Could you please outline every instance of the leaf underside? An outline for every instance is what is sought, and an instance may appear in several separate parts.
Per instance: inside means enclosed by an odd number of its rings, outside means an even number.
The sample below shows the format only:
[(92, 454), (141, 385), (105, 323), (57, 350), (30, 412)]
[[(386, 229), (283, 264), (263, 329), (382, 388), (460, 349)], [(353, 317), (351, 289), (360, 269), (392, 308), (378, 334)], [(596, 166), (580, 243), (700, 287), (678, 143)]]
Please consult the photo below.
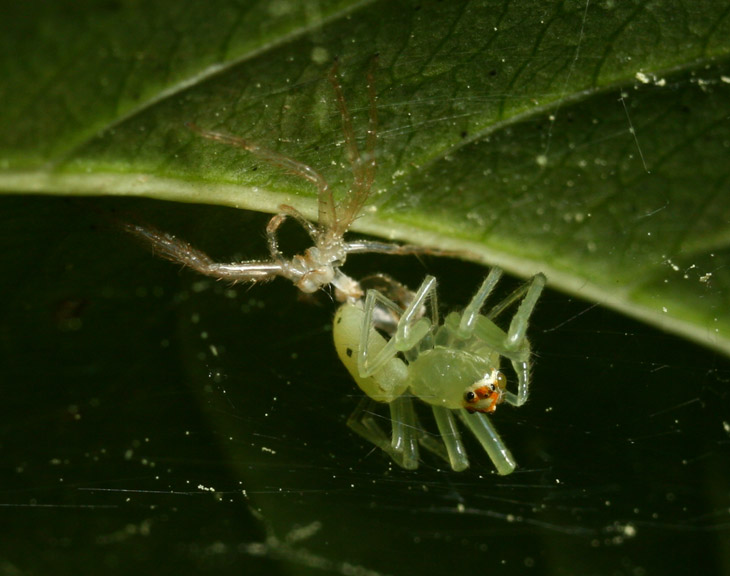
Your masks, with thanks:
[(320, 171), (341, 199), (346, 195), (351, 176), (343, 148), (343, 132), (328, 73), (336, 57), (358, 140), (364, 146), (368, 114), (367, 71), (376, 52), (379, 56), (375, 77), (378, 115), (377, 174), (370, 206), (353, 230), (465, 253), (465, 258), (502, 267), (524, 277), (543, 270), (551, 286), (617, 309), (730, 355), (728, 222), (730, 218), (728, 144), (730, 140), (730, 9), (727, 2), (633, 2), (297, 2), (213, 2), (189, 7), (169, 2), (94, 4), (71, 12), (58, 2), (7, 5), (1, 34), (0, 189), (7, 194), (124, 195), (276, 212), (283, 202), (315, 216), (316, 188), (242, 151), (202, 139), (184, 127), (186, 122), (242, 137), (292, 157)]

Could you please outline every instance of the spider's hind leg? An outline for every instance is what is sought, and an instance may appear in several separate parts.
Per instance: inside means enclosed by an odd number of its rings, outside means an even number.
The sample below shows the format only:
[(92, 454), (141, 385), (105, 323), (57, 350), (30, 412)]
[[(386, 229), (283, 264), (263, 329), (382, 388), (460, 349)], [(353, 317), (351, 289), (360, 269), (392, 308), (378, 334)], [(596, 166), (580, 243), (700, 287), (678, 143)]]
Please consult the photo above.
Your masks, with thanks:
[(411, 398), (402, 395), (389, 404), (392, 424), (392, 437), (389, 439), (383, 429), (375, 420), (376, 415), (373, 409), (378, 403), (367, 397), (363, 398), (349, 418), (347, 424), (352, 430), (386, 453), (401, 467), (412, 470), (417, 468), (419, 456), (418, 445), (418, 426), (416, 420)]

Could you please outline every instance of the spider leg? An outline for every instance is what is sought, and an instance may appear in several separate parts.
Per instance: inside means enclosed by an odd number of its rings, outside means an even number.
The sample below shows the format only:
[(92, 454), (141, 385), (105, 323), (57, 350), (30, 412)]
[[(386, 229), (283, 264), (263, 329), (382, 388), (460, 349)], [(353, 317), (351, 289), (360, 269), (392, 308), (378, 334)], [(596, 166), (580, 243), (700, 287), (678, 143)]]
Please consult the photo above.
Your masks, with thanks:
[(507, 335), (507, 343), (510, 348), (518, 348), (524, 339), (528, 327), (529, 319), (532, 313), (546, 282), (545, 276), (541, 273), (534, 276), (527, 286), (526, 294), (512, 320)]
[[(537, 291), (536, 295), (533, 299), (532, 304), (529, 308), (527, 316), (529, 317), (541, 292), (545, 285), (546, 281), (544, 274), (539, 273), (516, 289), (496, 305), (492, 307), (486, 315), (492, 321), (517, 301), (524, 297), (526, 293), (532, 289)], [(526, 296), (524, 300), (529, 300)]]
[(391, 447), (390, 442), (381, 427), (374, 421), (372, 408), (378, 404), (368, 397), (364, 397), (360, 402), (347, 420), (347, 426), (362, 437), (386, 453), (390, 453)]
[(504, 399), (507, 403), (519, 407), (527, 401), (529, 391), (530, 373), (530, 347), (526, 337), (530, 317), (546, 282), (545, 275), (537, 274), (527, 283), (517, 289), (491, 310), (487, 317), (492, 319), (521, 298), (523, 299), (511, 321), (500, 354), (509, 359), (518, 378), (517, 394), (505, 390)]
[(437, 249), (414, 245), (364, 240), (349, 241), (345, 245), (345, 249), (348, 254), (355, 253), (377, 253), (393, 255), (423, 255), (445, 257), (462, 257), (466, 254), (461, 251), (454, 251)]
[[(360, 338), (361, 345), (358, 356), (358, 370), (362, 377), (369, 377), (385, 366), (388, 361), (400, 352), (412, 349), (431, 331), (432, 327), (438, 324), (438, 316), (435, 287), (437, 279), (428, 275), (412, 300), (405, 309), (398, 304), (376, 290), (368, 290), (365, 301), (363, 319)], [(400, 318), (393, 335), (382, 348), (370, 357), (370, 340), (369, 333), (373, 326), (377, 326), (374, 321), (374, 315), (378, 306), (384, 308), (386, 312)], [(423, 308), (428, 300), (431, 310), (431, 321), (423, 316)]]
[(234, 282), (257, 281), (265, 281), (286, 274), (280, 262), (257, 261), (234, 263), (220, 263), (213, 260), (206, 254), (172, 235), (158, 230), (152, 227), (126, 223), (121, 223), (122, 228), (136, 237), (149, 246), (158, 255), (166, 259), (190, 268), (203, 275)]
[(377, 56), (372, 61), (367, 77), (367, 83), (369, 102), (369, 116), (365, 157), (361, 156), (355, 136), (350, 113), (347, 107), (342, 88), (337, 75), (338, 64), (336, 60), (329, 74), (329, 79), (335, 92), (336, 100), (340, 113), (345, 142), (345, 148), (348, 160), (351, 166), (353, 181), (350, 192), (347, 199), (340, 208), (334, 227), (341, 236), (348, 229), (353, 220), (357, 217), (369, 196), (375, 176), (376, 166), (375, 150), (377, 133), (377, 115), (375, 87), (373, 70), (377, 63)]
[(458, 330), (459, 336), (465, 339), (471, 336), (475, 329), (480, 312), (486, 300), (499, 280), (502, 274), (502, 270), (497, 267), (493, 267), (484, 281), (470, 302), (466, 307), (462, 315)]
[(524, 361), (516, 360), (510, 360), (513, 368), (518, 377), (518, 381), (517, 394), (505, 389), (503, 393), (504, 401), (511, 405), (518, 407), (522, 406), (527, 400), (529, 392), (529, 385), (531, 378), (530, 374), (531, 370), (529, 359)]
[[(406, 351), (414, 348), (439, 322), (436, 287), (436, 278), (432, 276), (427, 276), (411, 301), (403, 312), (395, 334), (391, 341), (395, 341), (396, 350)], [(432, 319), (425, 318), (423, 309), (428, 302)]]
[(362, 399), (347, 421), (348, 427), (365, 439), (388, 454), (397, 464), (406, 469), (416, 469), (418, 465), (418, 444), (416, 438), (416, 432), (415, 417), (411, 400), (407, 397), (400, 397), (389, 404), (390, 408), (393, 430), (390, 440), (376, 421), (375, 422), (373, 408), (378, 403), (367, 397)]
[(303, 214), (294, 208), (283, 204), (279, 206), (280, 212), (272, 217), (267, 224), (266, 231), (267, 242), (270, 254), (273, 260), (277, 261), (285, 259), (279, 248), (278, 239), (278, 230), (288, 217), (295, 219), (306, 231), (315, 244), (319, 236), (319, 229), (311, 222), (305, 218)]
[[(440, 407), (433, 407), (440, 433), (438, 437), (434, 437), (423, 428), (413, 407), (411, 396), (401, 396), (398, 400), (403, 402), (402, 406), (391, 410), (394, 431), (392, 445), (396, 446), (399, 442), (403, 442), (411, 447), (415, 438), (421, 447), (431, 452), (449, 464), (456, 471), (461, 471), (469, 467), (465, 449), (461, 440), (461, 436), (450, 410)], [(414, 445), (413, 450), (415, 461), (419, 455)], [(401, 434), (405, 437), (401, 440), (397, 440)], [(411, 413), (403, 414), (404, 409)]]
[[(365, 277), (360, 280), (360, 284), (363, 289), (373, 289), (385, 295), (404, 309), (412, 300), (415, 295), (409, 288), (389, 275), (384, 273), (375, 273)], [(394, 330), (386, 331), (391, 334), (395, 331)]]
[(276, 229), (282, 223), (285, 217), (290, 217), (296, 220), (299, 225), (302, 226), (313, 241), (316, 242), (320, 234), (320, 229), (316, 226), (300, 212), (291, 206), (285, 204), (279, 205), (280, 214), (276, 215), (281, 217), (281, 223), (277, 224)]
[(269, 221), (266, 228), (266, 233), (267, 243), (271, 257), (275, 260), (283, 259), (283, 255), (279, 248), (277, 232), (282, 223), (285, 221), (288, 215), (285, 213), (280, 213), (273, 216)]
[(504, 443), (489, 419), (485, 414), (479, 413), (470, 414), (463, 409), (458, 410), (459, 417), (466, 426), (474, 435), (480, 443), (492, 461), (500, 475), (506, 475), (511, 473), (516, 467), (516, 463), (511, 453)]
[(281, 168), (290, 173), (316, 185), (318, 189), (318, 221), (321, 226), (332, 228), (337, 224), (337, 218), (333, 194), (323, 176), (311, 167), (279, 153), (241, 138), (203, 129), (192, 122), (187, 122), (186, 126), (190, 129), (206, 139), (217, 141), (240, 148), (252, 153), (270, 164)]
[[(446, 454), (440, 454), (445, 460), (449, 462), (453, 470), (458, 471), (462, 471), (469, 467), (469, 463), (465, 448), (451, 410), (441, 406), (432, 406), (432, 410), (434, 415), (441, 438), (446, 449)], [(424, 444), (424, 447), (429, 447)]]
[[(405, 469), (414, 469), (418, 467), (418, 434), (419, 428), (417, 424), (413, 403), (410, 397), (402, 395), (389, 404), (391, 414), (392, 430), (392, 437), (391, 441), (392, 455), (395, 461)], [(397, 454), (397, 457), (392, 454)]]
[(390, 338), (380, 350), (371, 350), (370, 330), (375, 326), (379, 326), (376, 322), (383, 314), (382, 309), (384, 309), (384, 314), (400, 318), (403, 312), (403, 308), (376, 290), (367, 291), (364, 308), (364, 315), (360, 328), (361, 332), (359, 340), (361, 344), (358, 354), (358, 371), (363, 378), (371, 376), (380, 370), (393, 358), (397, 355), (394, 338)]
[(381, 307), (376, 307), (374, 311), (372, 320), (375, 328), (379, 331), (392, 337), (396, 330), (402, 311), (412, 300), (415, 295), (410, 289), (387, 274), (377, 273), (365, 277), (359, 281), (359, 285), (362, 290), (367, 290), (372, 289), (377, 291), (388, 298), (400, 307), (398, 311)]
[(359, 173), (361, 166), (361, 159), (359, 150), (356, 141), (351, 117), (338, 76), (338, 61), (335, 60), (329, 73), (328, 78), (332, 86), (335, 93), (336, 101), (340, 114), (345, 141), (345, 147), (346, 153), (356, 179), (359, 177)]

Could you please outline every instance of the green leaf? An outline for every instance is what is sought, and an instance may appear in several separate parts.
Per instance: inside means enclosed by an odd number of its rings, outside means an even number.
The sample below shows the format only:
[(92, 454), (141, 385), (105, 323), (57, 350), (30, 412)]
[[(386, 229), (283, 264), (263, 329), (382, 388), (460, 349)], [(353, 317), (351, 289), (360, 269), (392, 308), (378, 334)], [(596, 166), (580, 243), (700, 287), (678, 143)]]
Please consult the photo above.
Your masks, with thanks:
[(14, 193), (133, 195), (188, 202), (219, 204), (275, 212), (283, 201), (314, 215), (315, 188), (237, 149), (202, 140), (183, 126), (188, 120), (268, 146), (320, 170), (342, 197), (346, 193), (349, 175), (342, 149), (342, 130), (327, 72), (338, 57), (345, 93), (362, 144), (367, 106), (366, 71), (374, 53), (380, 54), (376, 76), (379, 121), (377, 150), (378, 172), (370, 211), (352, 229), (435, 247), (462, 250), (466, 257), (525, 276), (543, 270), (552, 286), (614, 308), (727, 353), (730, 349), (728, 238), (728, 155), (730, 98), (730, 25), (728, 2), (343, 2), (220, 2), (204, 4), (91, 2), (71, 8), (61, 3), (8, 4), (2, 32), (1, 190)]
[[(729, 342), (727, 221), (730, 4), (724, 1), (545, 0), (414, 2), (262, 1), (0, 0), (0, 263), (1, 517), (0, 573), (367, 574), (564, 574), (726, 572), (730, 410), (727, 388)], [(332, 302), (307, 306), (287, 282), (231, 288), (154, 258), (124, 235), (107, 227), (105, 215), (113, 210), (179, 235), (219, 259), (264, 258), (266, 216), (229, 206), (275, 212), (282, 201), (315, 215), (316, 189), (247, 153), (202, 139), (184, 127), (187, 122), (237, 135), (291, 156), (323, 172), (341, 199), (350, 183), (339, 114), (327, 75), (336, 56), (359, 143), (364, 144), (368, 109), (367, 72), (377, 51), (378, 174), (370, 207), (354, 229), (458, 251), (478, 263), (499, 264), (518, 275), (546, 272), (551, 286), (618, 309), (711, 347), (705, 350), (599, 307), (545, 290), (529, 330), (536, 359), (529, 403), (517, 410), (499, 408), (493, 421), (519, 463), (515, 474), (499, 478), (474, 439), (464, 434), (472, 467), (458, 474), (425, 453), (417, 471), (404, 471), (345, 427), (360, 394), (336, 356), (331, 339)], [(415, 287), (427, 272), (438, 277), (443, 308), (464, 306), (485, 274), (484, 265), (441, 258), (413, 259), (368, 254), (346, 262), (355, 279), (382, 270)], [(285, 226), (281, 243), (287, 249), (302, 240)]]

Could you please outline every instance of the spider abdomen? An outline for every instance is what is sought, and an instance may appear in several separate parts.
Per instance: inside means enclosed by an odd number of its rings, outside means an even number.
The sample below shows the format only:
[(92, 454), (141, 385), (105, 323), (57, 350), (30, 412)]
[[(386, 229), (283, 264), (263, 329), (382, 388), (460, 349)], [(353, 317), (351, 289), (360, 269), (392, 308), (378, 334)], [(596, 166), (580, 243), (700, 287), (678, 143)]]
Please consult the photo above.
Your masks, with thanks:
[[(338, 356), (355, 380), (360, 389), (373, 399), (379, 402), (391, 402), (406, 391), (408, 384), (408, 369), (404, 361), (397, 357), (390, 358), (384, 365), (372, 375), (365, 377), (361, 376), (358, 364), (358, 357), (360, 353), (361, 336), (364, 314), (361, 306), (347, 302), (337, 310), (333, 323), (333, 335), (335, 346)], [(370, 349), (376, 354), (385, 346), (386, 340), (375, 329), (371, 328), (368, 337)]]

